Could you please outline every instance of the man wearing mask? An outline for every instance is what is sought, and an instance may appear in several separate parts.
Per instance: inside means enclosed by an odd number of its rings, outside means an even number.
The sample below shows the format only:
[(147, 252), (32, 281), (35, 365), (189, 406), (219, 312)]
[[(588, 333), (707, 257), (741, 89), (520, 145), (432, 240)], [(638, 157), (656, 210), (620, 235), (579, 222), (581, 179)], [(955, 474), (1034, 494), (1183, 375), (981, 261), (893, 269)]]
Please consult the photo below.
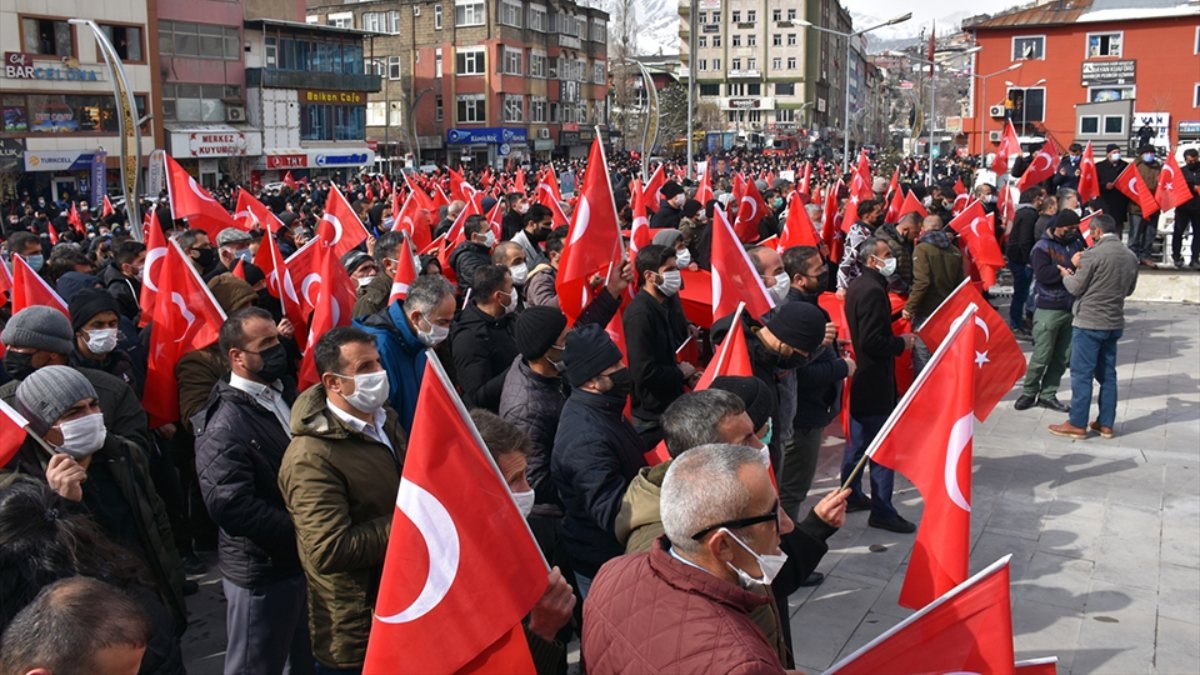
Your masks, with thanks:
[(130, 387), (140, 400), (144, 382), (143, 364), (135, 365), (127, 353), (117, 347), (120, 337), (117, 301), (105, 291), (86, 287), (73, 294), (68, 306), (72, 327), (75, 332), (74, 347), (68, 364), (77, 368), (91, 368), (105, 372), (118, 378)]
[(373, 256), (375, 274), (365, 285), (359, 280), (359, 294), (352, 312), (353, 318), (362, 318), (384, 310), (391, 293), (392, 284), (401, 254), (405, 256), (404, 237), (403, 232), (389, 230), (379, 236), (374, 245)]
[(1172, 241), (1172, 256), (1176, 269), (1183, 268), (1182, 246), (1183, 238), (1190, 226), (1192, 236), (1190, 269), (1200, 269), (1200, 232), (1200, 152), (1193, 148), (1184, 151), (1184, 163), (1181, 167), (1182, 176), (1175, 179), (1185, 181), (1192, 196), (1190, 200), (1176, 206), (1176, 213)]
[(512, 335), (512, 321), (520, 300), (509, 268), (498, 265), (488, 265), (479, 268), (475, 273), (471, 300), (451, 329), (450, 340), (457, 381), (461, 388), (464, 402), (468, 407), (478, 407), (497, 412), (506, 372), (519, 352)]
[(645, 463), (643, 457), (645, 446), (637, 432), (624, 416), (626, 400), (633, 388), (632, 378), (620, 351), (600, 326), (592, 324), (573, 330), (567, 337), (563, 357), (571, 393), (562, 411), (551, 457), (551, 477), (563, 503), (565, 515), (561, 532), (563, 548), (571, 563), (580, 597), (586, 599), (592, 578), (605, 562), (624, 553), (615, 536), (615, 523), (624, 493), (630, 482)]
[[(492, 253), (492, 260), (494, 264), (508, 268), (513, 279), (519, 298), (528, 280), (529, 268), (525, 258), (523, 249), (515, 243), (510, 241), (498, 243)], [(522, 303), (518, 310), (524, 307)]]
[(667, 181), (659, 191), (660, 198), (659, 209), (653, 216), (650, 226), (655, 229), (679, 229), (682, 216), (682, 208), (687, 199), (681, 186), (673, 181)]
[(395, 413), (387, 406), (388, 382), (372, 337), (352, 325), (333, 329), (321, 337), (314, 349), (314, 361), (321, 381), (300, 394), (292, 408), (291, 441), (283, 457), (278, 480), (283, 499), (294, 524), (300, 562), (306, 576), (310, 636), (317, 674), (362, 669), (385, 556), (405, 454), (405, 437)]
[(142, 272), (145, 265), (146, 255), (146, 248), (144, 243), (132, 240), (121, 241), (114, 248), (114, 257), (101, 271), (100, 278), (108, 293), (116, 299), (120, 314), (136, 323), (141, 313), (140, 300)]
[(1130, 203), (1128, 197), (1117, 188), (1116, 183), (1117, 179), (1127, 166), (1128, 162), (1122, 158), (1120, 147), (1116, 144), (1107, 144), (1106, 149), (1106, 156), (1103, 161), (1096, 162), (1097, 175), (1100, 187), (1100, 198), (1105, 214), (1113, 218), (1117, 226), (1118, 238), (1122, 235)]
[(1072, 143), (1068, 148), (1067, 154), (1061, 159), (1053, 181), (1054, 187), (1059, 188), (1065, 187), (1078, 190), (1078, 184), (1081, 171), (1080, 166), (1083, 147), (1078, 143)]
[(406, 433), (410, 431), (426, 362), (426, 348), (437, 348), (448, 336), (455, 312), (454, 289), (446, 279), (439, 275), (418, 276), (410, 286), (406, 298), (401, 302), (395, 302), (382, 311), (372, 315), (355, 319), (354, 325), (373, 337), (389, 382), (388, 400)]
[(207, 403), (193, 419), (197, 472), (205, 506), (219, 530), (218, 554), (226, 603), (226, 634), (225, 673), (312, 673), (312, 656), (306, 622), (305, 581), (297, 554), (295, 530), (279, 489), (278, 476), (284, 453), (291, 439), (291, 405), (296, 397), (295, 383), (272, 315), (262, 308), (250, 307), (232, 314), (221, 327), (219, 343), (232, 372), (217, 383)]
[(1020, 200), (1016, 208), (1012, 227), (1005, 250), (1005, 254), (1013, 279), (1013, 297), (1010, 305), (1009, 318), (1009, 327), (1017, 334), (1027, 333), (1024, 327), (1025, 307), (1033, 277), (1029, 262), (1032, 249), (1037, 240), (1035, 233), (1035, 225), (1038, 219), (1041, 201), (1048, 198), (1045, 189), (1039, 186), (1033, 186), (1021, 193)]
[(379, 270), (371, 256), (360, 250), (354, 249), (342, 256), (341, 262), (348, 275), (355, 283), (357, 287), (357, 297), (361, 298), (365, 290), (372, 281), (379, 277)]
[(905, 296), (909, 294), (913, 281), (912, 256), (914, 248), (914, 243), (920, 231), (921, 216), (918, 212), (914, 211), (903, 215), (898, 223), (882, 223), (875, 231), (875, 236), (887, 242), (897, 263), (897, 271), (889, 280), (889, 292)]
[(685, 384), (694, 384), (702, 374), (690, 364), (677, 362), (675, 352), (687, 337), (687, 324), (677, 297), (682, 281), (677, 267), (675, 251), (663, 246), (651, 244), (639, 250), (635, 260), (636, 271), (642, 288), (622, 313), (630, 371), (633, 381), (632, 413), (634, 422), (646, 445), (652, 446), (662, 439), (659, 418), (668, 405), (683, 393)]
[(844, 295), (851, 282), (861, 274), (864, 264), (860, 259), (858, 251), (861, 243), (871, 236), (874, 231), (883, 221), (886, 211), (882, 204), (874, 200), (864, 200), (858, 204), (859, 220), (851, 225), (846, 238), (843, 258), (839, 266), (837, 276), (837, 290)]
[(219, 232), (216, 239), (218, 263), (204, 275), (206, 281), (220, 274), (232, 271), (240, 259), (248, 263), (253, 261), (253, 252), (250, 247), (253, 239), (248, 232), (234, 227), (228, 227)]
[[(1129, 212), (1130, 236), (1129, 247), (1139, 259), (1141, 264), (1148, 267), (1154, 267), (1152, 251), (1157, 232), (1157, 224), (1160, 213), (1157, 212), (1148, 217), (1143, 214), (1140, 205), (1137, 201), (1131, 201), (1128, 208)], [(1138, 155), (1133, 164), (1150, 192), (1154, 193), (1157, 188), (1159, 175), (1163, 165), (1158, 161), (1154, 147), (1149, 145), (1142, 145), (1138, 151)]]
[(762, 280), (763, 286), (767, 289), (777, 306), (786, 301), (791, 284), (781, 256), (773, 247), (755, 246), (746, 251)]
[(450, 257), (449, 262), (456, 276), (459, 288), (464, 294), (473, 288), (475, 274), (478, 269), (492, 265), (491, 252), (496, 243), (495, 235), (485, 218), (479, 215), (471, 215), (466, 218), (463, 227), (463, 235), (465, 240), (456, 247)]
[(108, 539), (126, 548), (140, 560), (163, 601), (173, 614), (176, 634), (182, 634), (187, 622), (183, 591), (184, 576), (164, 506), (150, 480), (145, 450), (137, 443), (114, 433), (118, 428), (107, 425), (94, 386), (80, 371), (66, 366), (48, 365), (30, 374), (17, 386), (13, 399), (14, 406), (28, 421), (30, 431), (20, 449), (1, 471), (43, 480), (63, 499), (79, 505), (94, 518)]
[(188, 229), (178, 236), (176, 240), (183, 252), (188, 255), (194, 267), (206, 281), (210, 278), (209, 272), (219, 264), (216, 253), (206, 232), (198, 229)]
[(505, 200), (507, 209), (502, 220), (501, 238), (506, 241), (511, 239), (525, 228), (526, 223), (525, 216), (531, 207), (528, 198), (522, 193), (514, 192), (506, 195)]
[[(858, 366), (854, 375), (850, 397), (851, 424), (841, 470), (841, 481), (846, 481), (896, 405), (897, 397), (895, 358), (914, 347), (915, 335), (895, 336), (892, 331), (891, 309), (886, 290), (888, 280), (895, 272), (896, 263), (886, 242), (870, 237), (861, 244), (859, 253), (864, 265), (863, 274), (853, 281), (845, 296), (845, 312)], [(869, 526), (900, 533), (913, 533), (916, 527), (897, 513), (892, 503), (894, 471), (871, 461), (870, 466), (871, 496), (869, 502), (861, 489), (861, 472), (851, 483), (852, 495), (849, 500), (848, 511), (870, 510)]]
[(42, 244), (37, 236), (31, 233), (22, 231), (14, 234), (8, 239), (8, 250), (11, 255), (19, 256), (40, 276), (44, 279), (49, 279), (46, 267)]
[(1025, 410), (1035, 405), (1058, 412), (1065, 412), (1069, 409), (1057, 399), (1057, 392), (1063, 375), (1070, 361), (1072, 333), (1072, 308), (1075, 300), (1063, 284), (1060, 268), (1075, 270), (1073, 259), (1075, 254), (1087, 248), (1085, 242), (1080, 238), (1078, 229), (1080, 218), (1073, 210), (1060, 211), (1052, 226), (1034, 247), (1031, 256), (1031, 263), (1038, 287), (1035, 303), (1033, 335), (1034, 344), (1020, 396), (1013, 406), (1017, 410)]
[(534, 204), (529, 206), (523, 217), (523, 227), (510, 239), (513, 243), (521, 247), (530, 270), (548, 262), (547, 256), (543, 251), (541, 247), (550, 236), (553, 229), (553, 215), (549, 208), (541, 204)]

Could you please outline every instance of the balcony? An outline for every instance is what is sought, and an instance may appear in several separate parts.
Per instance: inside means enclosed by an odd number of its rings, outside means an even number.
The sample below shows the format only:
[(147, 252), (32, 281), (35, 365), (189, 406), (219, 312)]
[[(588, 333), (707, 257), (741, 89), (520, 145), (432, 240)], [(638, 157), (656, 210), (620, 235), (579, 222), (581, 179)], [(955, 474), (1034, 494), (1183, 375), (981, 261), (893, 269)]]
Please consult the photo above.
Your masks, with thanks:
[(351, 74), (328, 72), (302, 71), (290, 71), (262, 68), (247, 68), (246, 73), (246, 86), (251, 88), (255, 87), (289, 89), (308, 89), (338, 91), (379, 92), (382, 88), (382, 77), (377, 74)]
[(738, 69), (740, 70), (729, 69), (726, 74), (727, 78), (734, 79), (755, 78), (753, 79), (761, 78), (762, 74), (760, 70), (756, 69)]
[(578, 37), (561, 34), (558, 34), (558, 44), (560, 47), (574, 49), (581, 49), (581, 41)]

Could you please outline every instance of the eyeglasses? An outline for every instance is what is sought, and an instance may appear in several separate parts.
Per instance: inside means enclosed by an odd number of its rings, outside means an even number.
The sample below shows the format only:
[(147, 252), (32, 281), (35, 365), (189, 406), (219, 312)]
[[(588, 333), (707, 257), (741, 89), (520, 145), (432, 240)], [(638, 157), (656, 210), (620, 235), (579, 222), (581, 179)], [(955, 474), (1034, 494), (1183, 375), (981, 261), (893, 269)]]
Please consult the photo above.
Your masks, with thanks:
[(700, 541), (709, 534), (714, 531), (722, 528), (731, 529), (739, 529), (766, 522), (775, 522), (778, 528), (779, 510), (779, 502), (777, 500), (770, 512), (759, 516), (750, 517), (726, 521), (708, 527), (698, 532), (690, 537), (695, 541)]

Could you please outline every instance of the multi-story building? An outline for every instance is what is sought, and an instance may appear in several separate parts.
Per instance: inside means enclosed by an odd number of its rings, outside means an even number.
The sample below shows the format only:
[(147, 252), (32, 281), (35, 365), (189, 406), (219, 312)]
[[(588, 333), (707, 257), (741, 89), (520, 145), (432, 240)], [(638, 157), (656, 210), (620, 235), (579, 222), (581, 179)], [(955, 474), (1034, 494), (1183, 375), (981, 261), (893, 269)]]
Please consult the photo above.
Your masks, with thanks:
[[(846, 39), (823, 31), (812, 31), (806, 50), (807, 61), (804, 76), (806, 100), (812, 101), (812, 106), (806, 111), (808, 127), (828, 140), (840, 140), (845, 126), (846, 50)], [(851, 16), (838, 0), (805, 0), (806, 19), (814, 25), (843, 33), (850, 33), (854, 30)], [(858, 45), (851, 45), (852, 51), (865, 52), (865, 42), (860, 41)]]
[[(147, 2), (135, 0), (119, 3), (81, 3), (74, 0), (0, 0), (0, 42), (3, 46), (4, 65), (0, 73), (0, 105), (3, 114), (0, 130), (0, 158), (6, 159), (5, 188), (42, 193), (56, 200), (72, 197), (91, 197), (119, 187), (119, 161), (118, 112), (109, 73), (89, 28), (67, 22), (73, 18), (94, 19), (116, 48), (136, 101), (138, 119), (146, 115), (157, 92), (157, 54), (153, 23), (148, 24)], [(99, 148), (107, 152), (106, 171), (106, 185), (92, 184), (93, 157)], [(161, 139), (161, 127), (148, 123), (142, 125), (143, 147), (152, 149)]]
[(536, 156), (584, 156), (594, 135), (591, 125), (606, 123), (608, 13), (566, 0), (369, 0), (351, 4), (309, 0), (308, 23), (353, 27), (375, 33), (367, 58), (373, 71), (385, 79), (380, 92), (368, 98), (367, 133), (384, 157), (425, 162), (433, 160), (495, 165)]

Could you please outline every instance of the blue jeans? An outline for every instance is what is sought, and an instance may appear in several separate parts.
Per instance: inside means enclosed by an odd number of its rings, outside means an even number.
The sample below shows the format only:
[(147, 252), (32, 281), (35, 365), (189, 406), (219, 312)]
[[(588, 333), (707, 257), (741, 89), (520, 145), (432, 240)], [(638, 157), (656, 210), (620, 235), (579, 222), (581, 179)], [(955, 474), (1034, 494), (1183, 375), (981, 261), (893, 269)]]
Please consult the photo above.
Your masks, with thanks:
[(1075, 327), (1073, 331), (1070, 368), (1072, 393), (1069, 421), (1074, 427), (1087, 428), (1091, 400), (1093, 378), (1099, 383), (1099, 410), (1098, 421), (1100, 426), (1112, 428), (1115, 421), (1117, 397), (1116, 362), (1117, 344), (1124, 330), (1094, 330)]
[[(851, 416), (850, 433), (844, 452), (841, 474), (843, 484), (887, 420), (887, 415), (869, 415), (859, 417)], [(898, 515), (892, 504), (892, 498), (894, 483), (894, 471), (869, 460), (871, 491), (870, 503), (872, 516), (881, 519), (890, 519)], [(862, 499), (866, 498), (861, 486), (861, 472), (850, 485), (852, 492), (852, 498)]]
[(1157, 225), (1158, 213), (1149, 219), (1136, 215), (1129, 215), (1130, 227), (1130, 236), (1128, 246), (1140, 259), (1151, 258), (1157, 231)]
[(1009, 325), (1014, 331), (1023, 326), (1025, 309), (1033, 276), (1032, 268), (1027, 265), (1010, 265), (1010, 269), (1013, 279), (1013, 294), (1010, 308)]

